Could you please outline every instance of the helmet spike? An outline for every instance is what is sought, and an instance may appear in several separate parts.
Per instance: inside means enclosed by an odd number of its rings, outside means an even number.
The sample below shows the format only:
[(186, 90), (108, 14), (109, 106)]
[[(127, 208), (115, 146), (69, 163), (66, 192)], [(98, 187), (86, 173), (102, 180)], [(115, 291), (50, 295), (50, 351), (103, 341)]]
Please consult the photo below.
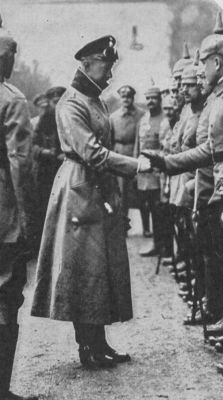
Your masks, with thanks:
[(151, 86), (155, 86), (155, 82), (152, 76), (150, 78), (150, 84)]
[(185, 59), (190, 59), (190, 55), (188, 45), (186, 41), (184, 41), (183, 51), (182, 58)]
[(215, 26), (213, 32), (216, 34), (223, 34), (223, 26), (222, 15), (220, 11), (217, 13)]
[(198, 48), (195, 53), (194, 60), (193, 62), (194, 66), (198, 66), (199, 65), (200, 57), (200, 52)]

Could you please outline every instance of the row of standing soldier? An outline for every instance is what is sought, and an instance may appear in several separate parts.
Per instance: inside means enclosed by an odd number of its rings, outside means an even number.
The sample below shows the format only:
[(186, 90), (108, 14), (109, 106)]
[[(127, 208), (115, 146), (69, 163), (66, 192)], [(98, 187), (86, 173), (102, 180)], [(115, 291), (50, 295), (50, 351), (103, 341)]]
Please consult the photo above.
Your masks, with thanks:
[[(223, 248), (222, 212), (223, 178), (222, 172), (223, 151), (223, 138), (222, 134), (223, 118), (222, 98), (223, 90), (222, 84), (223, 76), (223, 27), (221, 13), (218, 13), (214, 33), (205, 38), (202, 42), (200, 50), (200, 62), (193, 63), (188, 54), (176, 63), (173, 71), (173, 75), (178, 84), (185, 103), (170, 136), (169, 145), (169, 155), (162, 155), (148, 150), (143, 152), (149, 157), (153, 168), (157, 168), (170, 177), (170, 209), (174, 228), (173, 232), (177, 238), (178, 250), (176, 257), (175, 274), (180, 282), (180, 294), (192, 309), (185, 320), (184, 324), (198, 324), (203, 322), (205, 339), (209, 339), (209, 343), (215, 346), (216, 351), (223, 352)], [(219, 372), (223, 372), (223, 365), (218, 363), (217, 368)]]

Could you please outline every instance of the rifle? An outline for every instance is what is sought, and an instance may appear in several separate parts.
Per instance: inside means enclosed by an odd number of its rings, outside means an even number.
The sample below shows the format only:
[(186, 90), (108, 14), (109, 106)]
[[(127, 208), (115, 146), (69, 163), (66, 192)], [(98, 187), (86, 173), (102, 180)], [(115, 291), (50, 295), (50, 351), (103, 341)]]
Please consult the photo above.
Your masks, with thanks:
[(194, 266), (195, 278), (194, 295), (192, 309), (192, 313), (191, 320), (195, 322), (195, 317), (197, 310), (197, 302), (199, 305), (201, 314), (203, 330), (204, 339), (206, 343), (208, 337), (207, 332), (207, 326), (205, 313), (202, 299), (201, 268), (200, 269), (201, 263), (201, 259), (199, 251), (200, 246), (199, 245), (198, 233), (199, 221), (199, 212), (197, 207), (198, 199), (198, 170), (196, 170), (195, 183), (195, 190), (194, 205), (192, 213), (192, 227), (193, 239), (194, 247), (193, 245), (194, 253), (194, 261), (195, 259)]

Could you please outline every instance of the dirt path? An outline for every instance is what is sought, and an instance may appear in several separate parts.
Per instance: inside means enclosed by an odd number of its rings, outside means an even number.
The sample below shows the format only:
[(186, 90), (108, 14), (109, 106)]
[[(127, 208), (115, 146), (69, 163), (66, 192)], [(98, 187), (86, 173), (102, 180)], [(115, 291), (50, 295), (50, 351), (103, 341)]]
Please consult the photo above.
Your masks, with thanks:
[(166, 269), (162, 268), (159, 276), (154, 275), (156, 259), (143, 259), (138, 256), (138, 250), (145, 241), (141, 237), (129, 236), (128, 245), (131, 263), (132, 289), (135, 319), (125, 324), (117, 324), (108, 329), (109, 338), (115, 348), (128, 350), (132, 356), (132, 362), (108, 371), (84, 371), (80, 365), (72, 327), (71, 323), (64, 323), (29, 317), (30, 304), (32, 297), (32, 288), (34, 265), (30, 265), (30, 281), (26, 291), (26, 302), (21, 313), (22, 329), (18, 350), (13, 381), (13, 388), (17, 393), (28, 394), (32, 393), (39, 394), (40, 399), (68, 400), (122, 400), (162, 399), (177, 400), (223, 400), (223, 378), (216, 373), (215, 365), (217, 361), (223, 360), (223, 356), (216, 355), (211, 347), (204, 345), (201, 327), (182, 327), (182, 321), (187, 310), (177, 294), (177, 286)]

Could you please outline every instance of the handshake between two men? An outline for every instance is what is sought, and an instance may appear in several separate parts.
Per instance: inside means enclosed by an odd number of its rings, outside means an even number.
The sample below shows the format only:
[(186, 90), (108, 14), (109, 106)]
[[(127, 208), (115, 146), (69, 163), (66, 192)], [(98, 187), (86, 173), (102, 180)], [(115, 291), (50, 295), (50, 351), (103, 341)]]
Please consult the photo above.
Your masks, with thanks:
[(157, 168), (162, 171), (165, 171), (166, 167), (165, 164), (164, 157), (161, 156), (154, 151), (150, 150), (142, 150), (140, 156), (138, 160), (138, 172), (150, 172), (154, 169), (152, 168)]

